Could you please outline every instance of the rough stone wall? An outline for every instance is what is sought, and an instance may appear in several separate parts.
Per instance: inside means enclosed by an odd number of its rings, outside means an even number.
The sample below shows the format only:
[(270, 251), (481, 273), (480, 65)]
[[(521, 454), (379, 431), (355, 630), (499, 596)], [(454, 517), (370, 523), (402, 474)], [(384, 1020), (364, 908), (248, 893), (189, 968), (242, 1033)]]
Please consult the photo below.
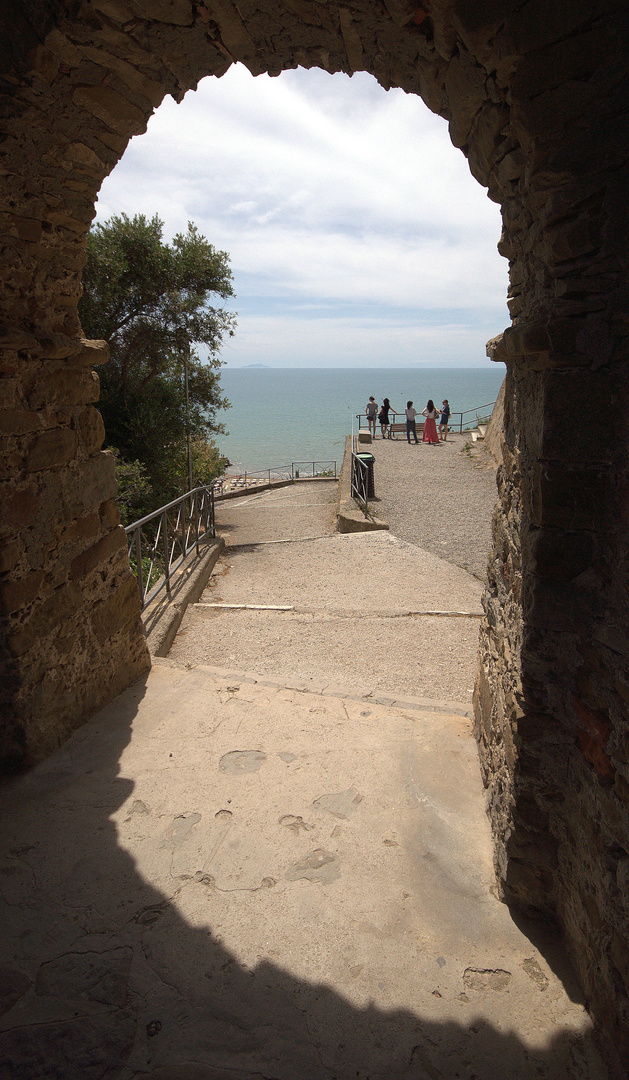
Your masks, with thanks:
[(116, 519), (111, 461), (100, 450), (102, 437), (91, 365), (104, 359), (100, 345), (83, 342), (76, 312), (85, 237), (99, 185), (166, 92), (178, 99), (204, 75), (221, 75), (235, 59), (271, 75), (296, 66), (371, 72), (384, 87), (403, 86), (449, 120), (452, 142), (466, 154), (473, 175), (503, 207), (504, 232), (499, 247), (510, 263), (509, 307), (515, 324), (491, 344), (491, 354), (507, 363), (504, 452), (476, 697), (477, 729), (502, 886), (509, 900), (559, 917), (592, 1006), (618, 1047), (627, 1028), (629, 869), (629, 681), (626, 578), (629, 472), (627, 461), (627, 4), (622, 0), (382, 0), (352, 0), (351, 5), (303, 0), (81, 0), (15, 1), (0, 41), (2, 75), (0, 292), (3, 301), (0, 381), (5, 507), (0, 567), (10, 678), (2, 685), (9, 722), (6, 753), (15, 763), (40, 756), (148, 663), (139, 626), (137, 601)]
[(505, 430), (484, 626), (475, 701), (476, 725), (496, 847), (496, 865), (506, 898), (519, 906), (547, 912), (561, 923), (590, 1005), (615, 1044), (618, 1075), (626, 1075), (629, 977), (629, 682), (627, 622), (628, 481), (627, 260), (628, 151), (627, 126), (627, 11), (598, 10), (598, 18), (583, 21), (583, 8), (565, 9), (561, 27), (536, 26), (529, 51), (519, 59), (510, 92), (510, 123), (527, 158), (526, 169), (502, 196), (504, 229), (499, 248), (510, 260), (510, 308), (515, 324), (488, 346), (488, 354), (507, 363)]

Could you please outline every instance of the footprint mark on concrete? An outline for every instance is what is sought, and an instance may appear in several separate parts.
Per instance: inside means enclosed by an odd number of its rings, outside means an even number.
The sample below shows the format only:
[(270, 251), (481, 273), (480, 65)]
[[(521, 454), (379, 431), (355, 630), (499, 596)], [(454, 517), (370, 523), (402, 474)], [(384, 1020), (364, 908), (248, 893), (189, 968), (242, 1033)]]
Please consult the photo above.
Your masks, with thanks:
[(219, 762), (219, 771), (231, 775), (239, 775), (258, 771), (265, 760), (267, 756), (264, 752), (257, 750), (248, 750), (244, 751), (232, 751), (222, 756)]
[(468, 990), (483, 991), (489, 990), (500, 991), (507, 989), (512, 979), (511, 973), (502, 969), (481, 969), (467, 968), (463, 974), (463, 982)]
[(541, 968), (538, 962), (533, 958), (527, 958), (522, 962), (522, 967), (527, 974), (536, 985), (541, 992), (545, 991), (549, 984), (549, 980)]
[(285, 878), (290, 881), (295, 881), (303, 879), (327, 885), (336, 880), (340, 877), (340, 863), (337, 856), (318, 847), (292, 864), (285, 874)]
[(193, 828), (201, 819), (201, 814), (194, 812), (176, 815), (172, 823), (165, 831), (165, 840), (174, 846), (182, 843), (187, 839)]
[(346, 790), (346, 791), (324, 795), (314, 800), (312, 805), (319, 809), (324, 810), (339, 818), (346, 819), (351, 815), (363, 798), (353, 786)]
[(279, 819), (279, 824), (298, 834), (300, 830), (309, 831), (315, 828), (315, 825), (304, 822), (302, 817), (288, 814)]

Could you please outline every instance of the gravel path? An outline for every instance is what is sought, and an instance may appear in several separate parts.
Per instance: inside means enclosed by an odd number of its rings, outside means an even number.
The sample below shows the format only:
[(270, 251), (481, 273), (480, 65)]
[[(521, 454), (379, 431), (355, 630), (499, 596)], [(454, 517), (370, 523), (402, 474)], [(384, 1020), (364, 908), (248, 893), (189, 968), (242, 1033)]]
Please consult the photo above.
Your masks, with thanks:
[(395, 535), (467, 570), (480, 580), (485, 582), (491, 535), (491, 516), (497, 497), (495, 466), (481, 445), (470, 446), (467, 435), (452, 435), (438, 446), (408, 444), (404, 435), (388, 441), (379, 437), (370, 445), (361, 446), (362, 450), (373, 453), (376, 498), (375, 513), (386, 521)]

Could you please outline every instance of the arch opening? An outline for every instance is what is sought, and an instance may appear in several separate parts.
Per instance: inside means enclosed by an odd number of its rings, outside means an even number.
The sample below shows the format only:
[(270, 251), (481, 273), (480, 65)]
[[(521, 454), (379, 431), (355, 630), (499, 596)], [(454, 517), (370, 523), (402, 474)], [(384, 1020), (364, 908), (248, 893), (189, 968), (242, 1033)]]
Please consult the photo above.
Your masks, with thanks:
[(452, 142), (466, 154), (472, 173), (503, 210), (502, 252), (510, 261), (509, 309), (514, 322), (489, 348), (508, 367), (502, 467), (476, 694), (477, 731), (496, 844), (496, 865), (507, 899), (559, 918), (593, 1009), (607, 1033), (617, 1061), (627, 1056), (629, 968), (629, 829), (627, 577), (627, 263), (626, 13), (621, 2), (547, 10), (534, 4), (436, 3), (426, 8), (398, 0), (344, 7), (289, 2), (252, 7), (222, 2), (89, 0), (78, 7), (53, 2), (36, 24), (17, 4), (8, 11), (3, 62), (2, 428), (4, 521), (0, 564), (7, 672), (3, 687), (5, 759), (15, 767), (50, 752), (69, 731), (148, 666), (134, 589), (115, 512), (112, 464), (103, 454), (93, 365), (104, 359), (106, 344), (83, 341), (77, 311), (84, 242), (100, 184), (166, 93), (178, 100), (206, 74), (220, 75), (239, 60), (254, 74), (315, 66), (330, 71), (370, 71), (384, 87), (400, 86), (449, 120)]

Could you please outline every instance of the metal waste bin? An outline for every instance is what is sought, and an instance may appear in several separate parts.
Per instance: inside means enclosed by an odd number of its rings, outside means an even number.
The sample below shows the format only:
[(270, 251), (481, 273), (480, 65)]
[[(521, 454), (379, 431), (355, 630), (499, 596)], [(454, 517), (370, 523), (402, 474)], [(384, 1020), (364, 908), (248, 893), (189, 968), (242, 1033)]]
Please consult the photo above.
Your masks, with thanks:
[(368, 471), (367, 476), (367, 497), (371, 498), (375, 497), (374, 472), (374, 468), (375, 456), (369, 453), (360, 453), (355, 456), (365, 463)]

